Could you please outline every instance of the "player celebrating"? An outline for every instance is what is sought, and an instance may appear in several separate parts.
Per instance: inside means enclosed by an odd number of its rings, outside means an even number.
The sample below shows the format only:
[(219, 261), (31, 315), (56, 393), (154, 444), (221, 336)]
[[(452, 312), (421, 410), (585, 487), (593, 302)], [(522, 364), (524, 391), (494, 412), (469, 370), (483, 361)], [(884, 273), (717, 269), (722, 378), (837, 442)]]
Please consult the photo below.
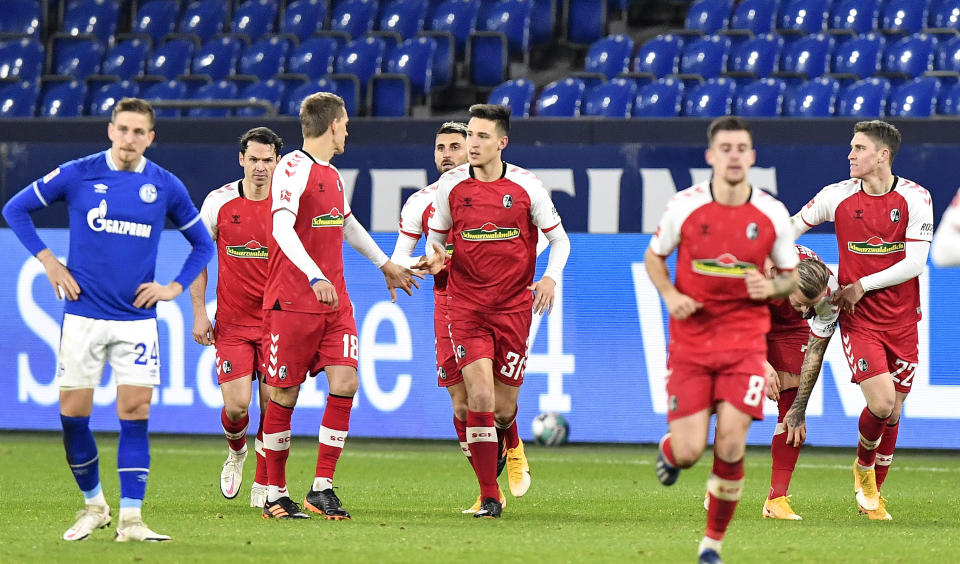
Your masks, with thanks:
[[(215, 345), (217, 376), (224, 402), (220, 418), (228, 444), (228, 456), (220, 475), (220, 491), (225, 498), (234, 499), (240, 491), (243, 465), (248, 453), (246, 435), (249, 424), (248, 410), (252, 395), (250, 379), (258, 380), (257, 367), (267, 359), (263, 353), (262, 308), (263, 291), (267, 274), (268, 242), (272, 227), (269, 200), (271, 179), (282, 149), (282, 139), (268, 128), (259, 127), (247, 131), (240, 139), (239, 162), (244, 171), (244, 177), (209, 193), (201, 208), (201, 218), (213, 240), (217, 242), (218, 266), (216, 327), (212, 328), (206, 308), (207, 271), (206, 267), (190, 287), (194, 316), (193, 332), (194, 340), (204, 346)], [(255, 448), (257, 463), (250, 501), (251, 507), (262, 507), (266, 499), (266, 466), (262, 446), (262, 426), (269, 390), (261, 381), (259, 387), (260, 418)]]
[(933, 210), (929, 193), (918, 184), (894, 175), (890, 167), (901, 143), (900, 133), (894, 126), (879, 120), (856, 123), (849, 153), (850, 179), (823, 188), (792, 220), (797, 236), (826, 221), (834, 221), (839, 250), (839, 281), (842, 287), (834, 296), (833, 303), (841, 308), (840, 320), (841, 334), (853, 381), (859, 384), (867, 402), (859, 421), (859, 444), (853, 468), (858, 506), (873, 519), (891, 520), (879, 492), (893, 458), (903, 401), (910, 390), (918, 360), (918, 340), (917, 323), (921, 316), (918, 278), (925, 265), (933, 232)]
[[(514, 424), (518, 394), (522, 381), (533, 308), (539, 315), (552, 309), (554, 291), (571, 246), (546, 189), (533, 173), (502, 161), (501, 154), (508, 144), (510, 109), (505, 106), (478, 104), (471, 107), (467, 134), (468, 164), (445, 173), (439, 181), (434, 204), (436, 213), (429, 219), (428, 258), (417, 266), (435, 275), (444, 267), (444, 243), (452, 238), (453, 252), (449, 267), (447, 306), (450, 336), (467, 395), (466, 440), (480, 487), (481, 506), (473, 515), (479, 518), (500, 518), (502, 508), (497, 481), (497, 427), (505, 429)], [(552, 247), (544, 277), (533, 283), (539, 227)]]
[[(66, 296), (56, 378), (60, 391), (60, 411), (67, 462), (85, 499), (85, 509), (79, 512), (77, 522), (62, 535), (65, 541), (81, 540), (111, 523), (111, 514), (100, 484), (98, 448), (89, 427), (95, 387), (100, 383), (105, 362), (110, 362), (117, 385), (117, 410), (120, 426), (117, 462), (120, 485), (120, 515), (115, 541), (165, 541), (171, 538), (148, 529), (140, 515), (150, 468), (148, 421), (153, 388), (160, 383), (159, 346), (155, 304), (173, 299), (189, 285), (213, 255), (214, 247), (181, 180), (143, 156), (154, 139), (154, 109), (144, 100), (124, 97), (115, 106), (107, 129), (112, 148), (59, 166), (18, 193), (4, 206), (3, 215), (24, 246), (41, 261), (58, 298)], [(29, 214), (59, 199), (67, 202), (70, 220), (69, 266), (62, 264), (39, 238)], [(165, 286), (154, 281), (156, 260), (160, 238), (167, 218), (177, 226), (193, 247), (176, 279)]]
[(953, 266), (960, 265), (960, 189), (958, 191), (950, 205), (941, 217), (940, 224), (934, 237), (931, 252), (931, 259), (939, 266)]
[(323, 369), (330, 387), (320, 428), (315, 480), (303, 503), (307, 509), (334, 520), (351, 518), (332, 489), (334, 472), (347, 435), (350, 413), (357, 387), (358, 336), (343, 273), (342, 245), (344, 240), (381, 269), (393, 298), (398, 287), (409, 293), (416, 284), (411, 271), (390, 262), (352, 213), (344, 194), (342, 177), (329, 160), (344, 151), (348, 119), (342, 98), (323, 91), (309, 96), (301, 103), (300, 118), (304, 147), (283, 157), (274, 172), (271, 190), (273, 215), (272, 232), (277, 251), (270, 251), (268, 276), (263, 299), (264, 325), (269, 334), (266, 383), (273, 388), (264, 421), (263, 440), (268, 472), (268, 495), (263, 510), (263, 518), (309, 518), (289, 496), (286, 487), (285, 467), (290, 445), (290, 421), (302, 382)]
[(762, 514), (764, 518), (802, 520), (790, 506), (787, 492), (806, 433), (804, 419), (806, 404), (819, 375), (825, 350), (835, 330), (839, 309), (830, 302), (838, 287), (837, 279), (817, 255), (805, 246), (795, 245), (800, 262), (797, 267), (798, 287), (785, 299), (770, 301), (771, 329), (767, 336), (767, 359), (777, 374), (770, 398), (778, 403), (779, 416), (771, 445), (772, 467), (769, 496), (764, 503)]
[[(691, 468), (705, 448), (711, 413), (717, 413), (713, 470), (706, 484), (709, 496), (706, 533), (699, 546), (699, 562), (719, 562), (722, 539), (735, 510), (742, 488), (746, 436), (752, 419), (762, 419), (762, 402), (765, 386), (766, 334), (770, 326), (767, 305), (760, 300), (786, 297), (796, 288), (795, 269), (798, 261), (788, 214), (781, 202), (748, 184), (748, 171), (756, 160), (749, 125), (739, 117), (720, 117), (709, 125), (706, 159), (714, 171), (711, 179), (677, 193), (668, 205), (644, 258), (648, 274), (664, 301), (671, 317), (667, 384), (669, 432), (661, 439), (656, 467), (658, 477), (665, 486), (675, 483), (681, 468)], [(665, 258), (678, 249), (676, 284), (671, 283)], [(768, 255), (781, 273), (771, 280), (759, 273)]]

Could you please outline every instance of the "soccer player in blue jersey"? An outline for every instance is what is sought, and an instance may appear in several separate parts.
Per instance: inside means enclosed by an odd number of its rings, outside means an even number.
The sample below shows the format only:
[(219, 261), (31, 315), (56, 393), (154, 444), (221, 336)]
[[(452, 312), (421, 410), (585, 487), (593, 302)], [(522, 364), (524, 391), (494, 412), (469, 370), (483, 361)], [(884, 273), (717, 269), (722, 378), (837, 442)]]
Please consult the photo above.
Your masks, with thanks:
[[(3, 208), (3, 215), (24, 246), (41, 262), (58, 298), (66, 296), (56, 377), (60, 390), (60, 410), (67, 461), (85, 500), (85, 509), (78, 513), (76, 523), (62, 535), (68, 541), (86, 539), (95, 529), (108, 527), (112, 517), (100, 484), (97, 447), (89, 426), (95, 386), (100, 382), (105, 361), (110, 363), (117, 383), (117, 409), (120, 425), (117, 461), (120, 483), (120, 514), (115, 541), (167, 541), (171, 537), (153, 532), (142, 522), (141, 513), (150, 464), (147, 424), (153, 388), (160, 383), (159, 348), (155, 304), (173, 299), (189, 286), (213, 255), (215, 248), (184, 185), (177, 177), (142, 156), (154, 139), (154, 110), (146, 101), (127, 97), (115, 105), (107, 133), (113, 145), (107, 150), (63, 164), (16, 194)], [(70, 241), (67, 265), (63, 265), (39, 237), (29, 214), (62, 199), (69, 209)], [(168, 217), (193, 247), (176, 279), (165, 285), (154, 281), (156, 257), (161, 233)]]

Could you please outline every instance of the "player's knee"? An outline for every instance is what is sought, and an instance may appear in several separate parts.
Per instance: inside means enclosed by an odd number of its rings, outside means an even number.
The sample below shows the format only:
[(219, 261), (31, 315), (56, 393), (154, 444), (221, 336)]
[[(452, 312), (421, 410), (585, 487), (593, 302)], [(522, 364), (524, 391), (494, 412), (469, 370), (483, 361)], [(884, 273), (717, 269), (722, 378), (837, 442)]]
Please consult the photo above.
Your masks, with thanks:
[(468, 398), (468, 406), (470, 410), (477, 412), (487, 412), (494, 411), (495, 401), (494, 394), (490, 391), (477, 391)]
[(231, 404), (229, 405), (225, 405), (226, 414), (229, 419), (234, 422), (238, 421), (242, 419), (247, 415), (248, 411), (248, 407), (240, 404)]
[(883, 419), (889, 418), (893, 413), (895, 402), (894, 398), (876, 398), (869, 402), (868, 403), (868, 408), (876, 417)]
[(703, 451), (703, 446), (698, 447), (692, 444), (680, 444), (672, 441), (671, 445), (674, 458), (680, 468), (688, 468), (694, 465), (699, 459)]

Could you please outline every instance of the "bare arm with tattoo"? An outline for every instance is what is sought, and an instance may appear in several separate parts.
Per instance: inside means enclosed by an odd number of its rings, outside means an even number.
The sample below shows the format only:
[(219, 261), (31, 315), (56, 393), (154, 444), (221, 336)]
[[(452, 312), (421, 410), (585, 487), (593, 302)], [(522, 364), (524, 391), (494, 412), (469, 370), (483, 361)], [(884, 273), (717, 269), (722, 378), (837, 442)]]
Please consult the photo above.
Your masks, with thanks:
[(819, 378), (826, 349), (830, 341), (830, 337), (823, 338), (811, 333), (807, 346), (800, 374), (800, 382), (797, 395), (791, 407), (785, 415), (783, 422), (787, 434), (786, 441), (787, 445), (800, 446), (804, 441), (806, 436), (805, 419), (805, 411), (811, 394)]

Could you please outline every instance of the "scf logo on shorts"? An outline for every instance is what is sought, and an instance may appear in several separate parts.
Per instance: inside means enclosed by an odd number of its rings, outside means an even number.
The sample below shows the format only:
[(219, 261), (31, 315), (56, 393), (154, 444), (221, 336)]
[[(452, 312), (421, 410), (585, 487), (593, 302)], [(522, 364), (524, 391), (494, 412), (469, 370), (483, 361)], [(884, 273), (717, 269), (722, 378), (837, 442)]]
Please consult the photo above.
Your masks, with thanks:
[(457, 357), (461, 359), (465, 357), (466, 355), (466, 350), (465, 348), (462, 344), (457, 346), (456, 351)]
[(279, 368), (278, 377), (280, 380), (284, 380), (287, 376), (287, 367), (284, 365)]
[(447, 378), (447, 374), (444, 368), (442, 367), (438, 367), (438, 377), (442, 380), (446, 380)]

